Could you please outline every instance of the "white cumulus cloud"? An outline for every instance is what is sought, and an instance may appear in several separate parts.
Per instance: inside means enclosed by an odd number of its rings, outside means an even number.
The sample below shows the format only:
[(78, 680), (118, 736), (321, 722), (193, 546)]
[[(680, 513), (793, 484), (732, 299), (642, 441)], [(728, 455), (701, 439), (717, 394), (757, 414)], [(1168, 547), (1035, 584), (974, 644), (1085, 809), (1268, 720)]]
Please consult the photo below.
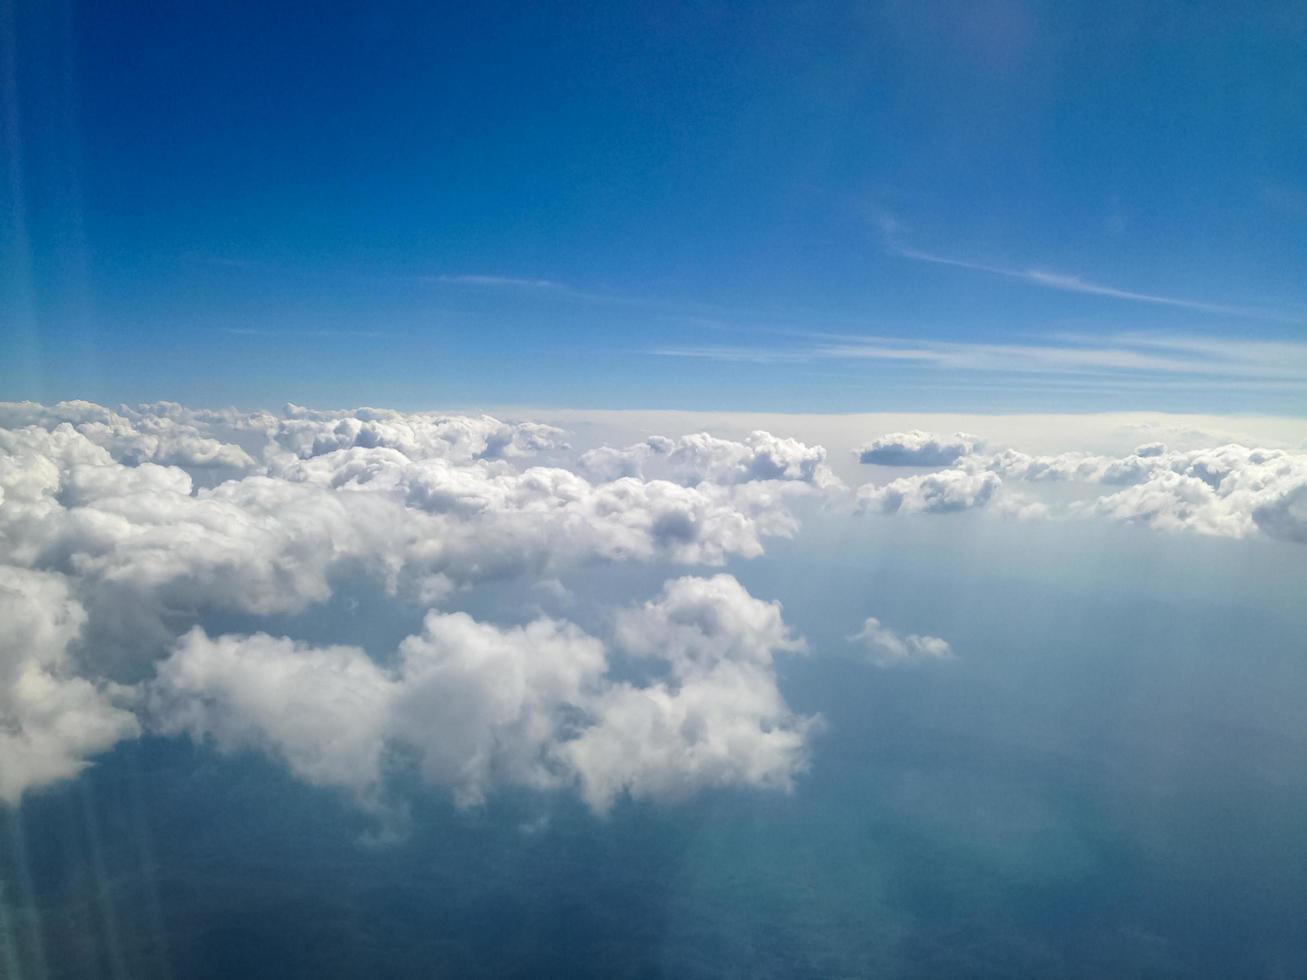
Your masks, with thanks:
[(508, 627), (477, 621), (462, 613), (428, 613), (421, 632), (402, 641), (394, 668), (382, 668), (356, 647), (316, 647), (262, 634), (210, 637), (197, 628), (180, 639), (146, 688), (154, 726), (163, 733), (186, 733), (226, 751), (257, 748), (282, 761), (301, 780), (351, 791), (364, 804), (380, 803), (388, 747), (398, 747), (414, 758), (425, 780), (452, 792), (460, 805), (477, 804), (496, 786), (513, 785), (542, 789), (576, 786), (592, 809), (605, 812), (623, 793), (638, 798), (675, 798), (711, 785), (787, 789), (807, 764), (807, 736), (817, 722), (791, 713), (776, 686), (772, 655), (803, 648), (781, 620), (779, 606), (753, 598), (730, 576), (683, 578), (667, 584), (660, 598), (619, 616), (618, 644), (664, 665), (665, 676), (641, 686), (614, 677), (606, 645), (569, 623), (546, 618)]
[(939, 467), (951, 465), (959, 459), (977, 452), (984, 443), (979, 437), (961, 432), (946, 436), (915, 429), (905, 432), (888, 433), (862, 445), (855, 452), (860, 463), (890, 466)]
[(64, 577), (0, 564), (0, 802), (17, 803), (27, 790), (77, 774), (93, 756), (138, 733), (135, 715), (113, 703), (114, 690), (79, 676), (69, 648), (81, 635), (87, 615), (70, 593)]

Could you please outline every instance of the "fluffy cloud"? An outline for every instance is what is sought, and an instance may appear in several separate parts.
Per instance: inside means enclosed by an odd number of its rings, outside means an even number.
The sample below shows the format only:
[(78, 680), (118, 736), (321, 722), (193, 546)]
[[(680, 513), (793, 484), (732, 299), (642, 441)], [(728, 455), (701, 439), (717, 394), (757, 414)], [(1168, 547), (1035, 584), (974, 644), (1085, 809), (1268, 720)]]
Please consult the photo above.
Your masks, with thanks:
[(669, 678), (643, 687), (621, 682), (610, 686), (595, 701), (596, 723), (559, 749), (580, 780), (583, 798), (596, 810), (605, 811), (622, 792), (634, 797), (679, 797), (706, 786), (742, 785), (787, 790), (807, 764), (807, 737), (819, 722), (817, 718), (796, 716), (788, 709), (777, 687), (772, 661), (777, 652), (802, 650), (804, 644), (783, 625), (779, 605), (755, 599), (731, 576), (720, 575), (711, 579), (685, 578), (668, 583), (659, 598), (619, 618), (617, 640), (633, 654), (667, 662)]
[(403, 413), (390, 410), (366, 408), (350, 412), (320, 412), (292, 405), (268, 434), (274, 445), (304, 459), (352, 448), (392, 448), (411, 460), (440, 459), (462, 462), (523, 457), (565, 447), (563, 430), (538, 423), (506, 423), (489, 416), (469, 417), (427, 413)]
[(131, 465), (147, 462), (197, 469), (210, 468), (245, 471), (255, 468), (256, 462), (241, 446), (215, 438), (186, 417), (180, 406), (161, 405), (158, 411), (122, 409), (120, 413), (86, 401), (65, 401), (49, 407), (30, 402), (0, 404), (0, 427), (11, 429), (32, 426), (50, 429), (62, 424), (68, 424), (95, 445), (103, 447), (115, 459)]
[[(1293, 542), (1307, 542), (1307, 453), (1233, 445), (1177, 452), (1157, 442), (1140, 445), (1130, 455), (1115, 457), (1076, 452), (1039, 456), (1008, 449), (990, 454), (960, 454), (949, 468), (857, 489), (860, 509), (890, 513), (938, 513), (981, 507), (995, 500), (1001, 513), (1028, 519), (1048, 517), (1052, 512), (1047, 503), (1018, 496), (1006, 488), (1013, 483), (1059, 483), (1083, 496), (1070, 502), (1064, 512), (1072, 516), (1094, 516), (1166, 530), (1230, 537), (1262, 534)], [(1105, 495), (1084, 497), (1086, 489), (1097, 486), (1121, 488)]]
[(460, 803), (478, 803), (495, 782), (545, 788), (558, 785), (567, 777), (553, 756), (557, 748), (585, 719), (586, 712), (603, 685), (608, 658), (602, 644), (572, 625), (544, 618), (514, 629), (476, 622), (465, 614), (428, 614), (422, 633), (401, 643), (400, 691), (391, 725), (395, 737), (420, 751), (422, 773), (431, 783), (452, 787)]
[(1069, 452), (1056, 455), (1033, 456), (1010, 449), (989, 456), (981, 455), (959, 461), (959, 466), (972, 471), (982, 469), (997, 473), (1008, 479), (1036, 482), (1061, 482), (1118, 485), (1129, 485), (1148, 479), (1152, 474), (1168, 470), (1175, 459), (1159, 444), (1150, 444), (1125, 457), (1114, 457), (1076, 452)]
[(664, 665), (667, 676), (642, 687), (613, 678), (605, 645), (570, 624), (542, 618), (520, 627), (499, 627), (459, 614), (428, 613), (421, 632), (402, 641), (396, 667), (385, 671), (355, 647), (314, 647), (264, 635), (209, 637), (197, 629), (181, 639), (150, 685), (148, 699), (158, 729), (209, 740), (225, 751), (257, 747), (280, 759), (305, 781), (346, 788), (367, 804), (379, 800), (387, 745), (406, 748), (429, 783), (450, 789), (461, 804), (478, 803), (496, 784), (551, 788), (576, 784), (589, 805), (602, 813), (619, 797), (676, 797), (708, 785), (788, 788), (806, 763), (806, 738), (815, 720), (792, 715), (776, 687), (771, 656), (803, 647), (782, 622), (778, 605), (754, 599), (730, 576), (684, 578), (668, 584), (660, 598), (620, 617), (619, 642)]
[(1029, 480), (1065, 480), (1124, 487), (1114, 493), (1073, 503), (1072, 513), (1095, 515), (1161, 529), (1242, 538), (1259, 532), (1293, 542), (1307, 541), (1307, 511), (1302, 503), (1307, 493), (1307, 454), (1235, 445), (1183, 452), (1169, 451), (1160, 442), (1142, 446), (1129, 456), (1117, 458), (1070, 454), (1054, 457), (1028, 457), (1010, 452), (992, 458), (977, 457), (971, 464), (1015, 478)]
[(1167, 464), (1125, 489), (1082, 506), (1083, 511), (1168, 530), (1184, 530), (1229, 537), (1243, 537), (1259, 532), (1290, 541), (1307, 543), (1307, 455), (1227, 445), (1214, 450), (1162, 456)]
[(769, 665), (776, 651), (801, 651), (805, 644), (792, 635), (782, 620), (780, 604), (754, 599), (734, 577), (725, 574), (707, 578), (687, 577), (668, 582), (659, 598), (620, 615), (616, 625), (616, 639), (625, 650), (643, 656), (655, 656), (668, 660), (682, 677), (725, 660)]
[[(383, 412), (319, 413), (293, 407), (281, 418), (262, 413), (198, 413), (170, 404), (117, 413), (81, 402), (53, 407), (9, 406), (7, 420), (33, 424), (0, 431), (0, 544), (13, 563), (72, 575), (97, 628), (117, 622), (109, 644), (153, 654), (196, 610), (225, 609), (256, 615), (297, 612), (330, 596), (334, 577), (346, 569), (371, 575), (392, 590), (427, 602), (480, 581), (526, 575), (551, 578), (567, 568), (593, 561), (663, 561), (711, 565), (761, 554), (763, 537), (795, 533), (789, 500), (830, 480), (821, 449), (755, 432), (747, 444), (694, 436), (668, 450), (665, 476), (591, 480), (563, 466), (532, 465), (531, 456), (563, 450), (560, 430), (530, 423), (506, 424), (494, 419)], [(89, 427), (111, 424), (133, 431), (173, 427), (243, 439), (265, 462), (211, 486), (198, 483), (192, 470), (119, 455)]]
[(849, 638), (851, 642), (857, 643), (867, 651), (873, 663), (882, 667), (886, 667), (927, 660), (946, 660), (954, 657), (950, 644), (946, 641), (933, 636), (912, 634), (902, 635), (881, 624), (875, 617), (868, 617), (860, 631)]
[(179, 640), (172, 654), (158, 665), (156, 678), (148, 689), (149, 708), (158, 730), (166, 734), (186, 733), (197, 739), (210, 738), (221, 750), (261, 749), (282, 760), (296, 776), (313, 784), (348, 787), (367, 800), (377, 796), (387, 722), (396, 684), (357, 647), (315, 647), (263, 634), (209, 638), (198, 626)]
[(885, 513), (947, 513), (982, 507), (988, 503), (1003, 483), (996, 474), (988, 472), (976, 473), (953, 469), (898, 479), (882, 486), (867, 485), (858, 489), (857, 500), (861, 509)]
[(1252, 511), (1253, 520), (1262, 531), (1270, 536), (1297, 543), (1307, 544), (1307, 481), (1294, 484), (1280, 492), (1269, 495), (1255, 506)]
[(978, 452), (983, 443), (979, 437), (959, 432), (947, 437), (918, 430), (883, 435), (859, 447), (855, 452), (860, 463), (888, 466), (947, 467), (961, 458)]
[[(624, 688), (607, 676), (604, 647), (567, 625), (542, 621), (514, 632), (435, 612), (401, 650), (397, 670), (381, 670), (356, 648), (310, 648), (260, 634), (214, 638), (191, 629), (203, 615), (228, 612), (253, 617), (294, 614), (330, 598), (339, 578), (368, 575), (401, 600), (435, 604), (487, 580), (519, 577), (543, 581), (589, 561), (660, 561), (707, 566), (761, 554), (764, 537), (795, 533), (790, 504), (797, 496), (839, 488), (820, 448), (756, 432), (740, 443), (700, 434), (611, 452), (634, 462), (602, 476), (572, 453), (559, 429), (537, 423), (371, 409), (324, 413), (289, 405), (282, 413), (192, 410), (169, 402), (111, 409), (85, 402), (0, 404), (0, 554), (5, 555), (5, 619), (56, 638), (42, 645), (4, 646), (0, 725), (7, 746), (0, 795), (11, 800), (29, 788), (73, 774), (94, 754), (136, 731), (137, 720), (119, 696), (161, 659), (148, 703), (164, 730), (211, 738), (222, 748), (270, 751), (305, 781), (346, 787), (361, 799), (375, 797), (392, 743), (419, 754), (426, 777), (473, 801), (499, 780), (534, 786), (583, 781), (594, 802), (655, 785), (654, 763), (644, 760), (645, 776), (586, 776), (582, 758), (562, 755), (581, 727), (612, 740), (627, 730), (620, 716), (638, 699), (684, 712), (704, 685), (725, 685), (782, 718), (767, 666), (755, 660), (734, 679), (726, 668), (650, 688)], [(705, 781), (786, 781), (757, 759), (729, 777), (725, 761)], [(432, 711), (463, 719), (429, 733), (423, 726)], [(763, 742), (803, 738), (768, 727)], [(710, 768), (703, 747), (688, 753), (703, 773)]]
[(136, 716), (112, 703), (114, 691), (78, 676), (69, 649), (82, 632), (86, 617), (81, 605), (70, 595), (66, 581), (60, 576), (0, 565), (0, 712), (0, 801), (15, 804), (28, 789), (75, 775), (87, 764), (88, 758), (137, 733)]
[[(819, 447), (757, 431), (738, 442), (701, 433), (576, 454), (558, 429), (538, 423), (372, 409), (325, 413), (291, 406), (280, 412), (197, 411), (169, 403), (109, 409), (83, 401), (0, 407), (0, 800), (74, 774), (94, 756), (136, 733), (143, 709), (161, 730), (210, 740), (224, 750), (266, 751), (306, 782), (343, 788), (368, 805), (380, 805), (394, 760), (411, 760), (426, 779), (470, 804), (503, 785), (575, 789), (599, 812), (624, 796), (663, 798), (718, 784), (785, 788), (804, 767), (812, 720), (791, 714), (775, 682), (774, 657), (803, 649), (774, 604), (754, 599), (730, 576), (675, 578), (652, 602), (614, 614), (608, 643), (548, 617), (508, 628), (436, 608), (383, 666), (354, 647), (310, 646), (260, 633), (213, 636), (192, 627), (218, 613), (254, 618), (295, 614), (330, 599), (339, 581), (369, 577), (398, 601), (440, 607), (493, 580), (549, 581), (594, 562), (665, 562), (706, 567), (761, 554), (767, 538), (795, 534), (797, 501), (849, 499)], [(1307, 454), (1234, 445), (1181, 452), (1150, 442), (1129, 455), (982, 453), (976, 437), (904, 433), (871, 444), (880, 462), (952, 458), (947, 466), (856, 491), (859, 509), (889, 513), (937, 513), (985, 507), (1027, 519), (1061, 513), (1235, 537), (1260, 534), (1307, 543)], [(898, 636), (871, 619), (858, 637), (879, 663), (943, 656), (948, 644), (930, 637)]]
[(731, 485), (773, 481), (819, 488), (837, 488), (841, 483), (826, 464), (826, 450), (820, 446), (810, 446), (793, 439), (776, 437), (764, 431), (754, 431), (742, 442), (723, 439), (704, 433), (688, 435), (675, 440), (657, 436), (623, 449), (604, 447), (585, 453), (580, 460), (582, 471), (602, 480), (651, 475), (687, 486), (704, 484)]

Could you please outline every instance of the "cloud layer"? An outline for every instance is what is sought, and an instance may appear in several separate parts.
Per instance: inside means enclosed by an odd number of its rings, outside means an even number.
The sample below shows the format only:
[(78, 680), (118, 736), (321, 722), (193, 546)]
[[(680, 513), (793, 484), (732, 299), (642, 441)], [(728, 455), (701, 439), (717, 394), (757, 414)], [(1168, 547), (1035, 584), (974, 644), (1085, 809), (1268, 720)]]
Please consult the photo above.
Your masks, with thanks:
[[(256, 748), (270, 752), (306, 781), (347, 788), (363, 800), (376, 798), (389, 747), (401, 743), (421, 755), (423, 774), (467, 801), (480, 800), (497, 781), (553, 786), (564, 770), (596, 807), (608, 806), (616, 795), (736, 781), (785, 786), (802, 756), (798, 723), (770, 764), (738, 742), (749, 761), (733, 769), (686, 733), (705, 685), (753, 703), (768, 725), (762, 742), (784, 741), (783, 703), (759, 665), (682, 673), (658, 687), (622, 687), (606, 675), (607, 654), (598, 641), (547, 619), (508, 629), (432, 609), (423, 632), (401, 645), (399, 671), (384, 671), (355, 647), (314, 647), (263, 634), (209, 636), (195, 625), (207, 615), (291, 615), (329, 600), (343, 577), (371, 577), (399, 602), (434, 607), (490, 581), (540, 581), (594, 562), (655, 562), (708, 567), (761, 554), (766, 537), (796, 533), (792, 502), (843, 488), (824, 465), (825, 450), (760, 432), (739, 443), (702, 434), (612, 451), (616, 471), (604, 473), (572, 451), (560, 429), (539, 423), (370, 409), (324, 413), (288, 405), (282, 413), (191, 410), (169, 403), (112, 410), (83, 402), (0, 405), (0, 603), (13, 627), (0, 648), (0, 732), (6, 743), (0, 790), (5, 800), (78, 771), (88, 757), (139, 731), (141, 702), (162, 730), (210, 739), (221, 749)], [(677, 728), (663, 761), (644, 759), (637, 775), (599, 763), (639, 717), (642, 724)], [(555, 743), (587, 711), (586, 740), (571, 737), (570, 760)], [(669, 758), (688, 767), (680, 777), (664, 772)], [(749, 606), (742, 589), (718, 600)], [(728, 720), (705, 718), (705, 738)]]
[[(791, 712), (777, 683), (774, 658), (806, 650), (774, 604), (749, 595), (734, 577), (704, 571), (761, 554), (768, 539), (795, 535), (804, 501), (827, 505), (838, 521), (854, 512), (911, 515), (988, 511), (1007, 517), (1124, 521), (1162, 530), (1307, 543), (1307, 453), (1234, 445), (1179, 451), (1151, 442), (1124, 456), (985, 450), (979, 436), (909, 431), (880, 436), (858, 451), (872, 465), (914, 467), (916, 472), (849, 491), (830, 470), (825, 448), (758, 430), (733, 440), (702, 432), (577, 451), (564, 431), (538, 422), (374, 409), (323, 412), (290, 405), (280, 412), (201, 411), (169, 403), (111, 409), (84, 402), (0, 404), (0, 786), (3, 803), (75, 774), (97, 754), (146, 730), (193, 737), (225, 752), (265, 752), (305, 782), (336, 788), (371, 809), (385, 809), (396, 768), (406, 766), (465, 805), (477, 804), (503, 785), (574, 792), (600, 813), (622, 798), (673, 799), (714, 785), (787, 789), (805, 766), (816, 719)], [(549, 584), (571, 602), (558, 577), (601, 563), (646, 563), (677, 568), (656, 597), (640, 603), (615, 596), (568, 612), (574, 623), (538, 610), (498, 622), (456, 611), (498, 583)], [(284, 636), (286, 619), (331, 602), (343, 583), (365, 581), (423, 627), (383, 653)], [(947, 657), (952, 650), (936, 636), (898, 634), (870, 618), (854, 638), (878, 665)]]

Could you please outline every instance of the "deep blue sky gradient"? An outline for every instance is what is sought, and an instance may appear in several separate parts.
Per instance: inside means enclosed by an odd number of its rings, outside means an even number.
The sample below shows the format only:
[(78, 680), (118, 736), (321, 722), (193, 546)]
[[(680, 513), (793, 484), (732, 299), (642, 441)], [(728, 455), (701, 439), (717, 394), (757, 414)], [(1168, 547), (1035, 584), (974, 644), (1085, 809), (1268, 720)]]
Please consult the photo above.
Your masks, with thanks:
[[(5, 86), (0, 398), (176, 399), (193, 403), (512, 404), (817, 410), (1131, 408), (1307, 412), (1299, 371), (1268, 387), (1172, 372), (1071, 378), (805, 353), (813, 334), (972, 344), (1055, 343), (1144, 332), (1236, 342), (1254, 338), (1301, 344), (1307, 321), (1307, 13), (1300, 4), (1089, 3), (655, 4), (114, 4), (5, 0)], [(1230, 309), (1211, 310), (1046, 287), (1024, 278), (910, 258), (909, 251), (1014, 271), (1045, 270), (1118, 290)]]

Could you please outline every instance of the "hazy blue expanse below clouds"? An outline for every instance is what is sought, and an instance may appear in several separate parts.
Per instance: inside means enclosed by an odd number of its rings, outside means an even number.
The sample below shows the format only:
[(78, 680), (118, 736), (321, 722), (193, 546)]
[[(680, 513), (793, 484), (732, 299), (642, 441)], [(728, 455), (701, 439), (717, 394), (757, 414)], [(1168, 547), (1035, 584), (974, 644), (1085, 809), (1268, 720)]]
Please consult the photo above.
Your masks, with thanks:
[(1296, 421), (1107, 416), (1085, 418), (1071, 443), (1055, 417), (681, 417), (656, 413), (497, 417), (368, 409), (248, 411), (68, 403), (0, 406), (0, 787), (3, 962), (13, 976), (129, 975), (334, 974), (510, 973), (555, 955), (580, 975), (716, 975), (714, 956), (760, 975), (1294, 975), (1307, 965), (1307, 948), (1288, 913), (1307, 884), (1307, 858), (1295, 829), (1307, 800), (1301, 696), (1307, 677), (1307, 454)]

